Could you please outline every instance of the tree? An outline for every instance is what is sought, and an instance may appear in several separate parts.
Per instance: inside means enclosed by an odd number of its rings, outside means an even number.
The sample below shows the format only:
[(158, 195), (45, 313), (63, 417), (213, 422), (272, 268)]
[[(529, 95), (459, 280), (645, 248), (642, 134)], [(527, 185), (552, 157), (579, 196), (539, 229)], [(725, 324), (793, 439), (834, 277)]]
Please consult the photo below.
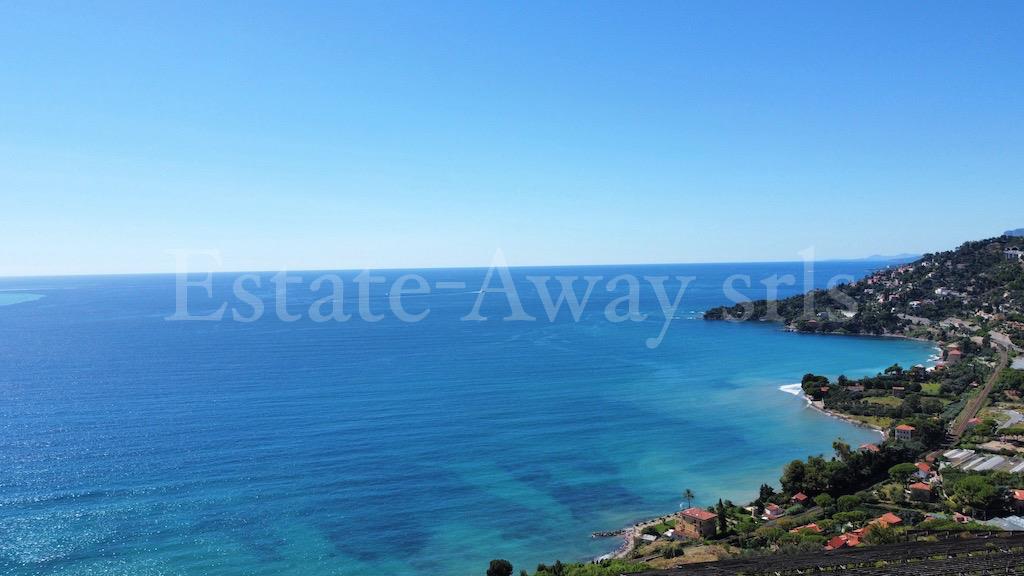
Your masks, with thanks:
[(486, 576), (512, 576), (513, 572), (513, 566), (509, 561), (502, 559), (495, 559), (490, 561), (489, 569), (487, 569)]
[(762, 504), (767, 502), (774, 496), (775, 492), (774, 488), (767, 484), (761, 484), (759, 491), (759, 500)]
[(805, 486), (806, 468), (803, 460), (793, 460), (784, 468), (783, 473), (780, 479), (783, 491), (794, 494), (803, 491)]
[(842, 439), (835, 440), (832, 445), (836, 454), (841, 461), (845, 463), (849, 461), (853, 453), (849, 444), (842, 441)]
[(884, 373), (892, 375), (902, 375), (903, 371), (902, 367), (898, 364), (895, 364), (885, 369)]
[(872, 527), (864, 534), (864, 542), (870, 545), (893, 544), (903, 541), (903, 532), (895, 527), (877, 525)]
[(957, 480), (953, 485), (950, 500), (957, 506), (966, 511), (985, 510), (993, 504), (998, 494), (997, 488), (987, 477), (978, 475), (970, 475)]
[(695, 498), (695, 494), (690, 488), (686, 488), (681, 496), (687, 501), (687, 508), (692, 507), (692, 502)]
[(720, 498), (716, 507), (716, 513), (718, 517), (718, 530), (721, 535), (727, 534), (728, 526), (727, 521), (726, 508), (722, 500)]
[(905, 484), (913, 474), (918, 471), (916, 466), (911, 463), (902, 463), (891, 467), (889, 470), (889, 477), (895, 482), (901, 483)]
[(926, 398), (921, 401), (921, 411), (927, 414), (938, 414), (942, 412), (944, 408), (942, 403), (937, 398)]
[(835, 502), (832, 496), (826, 493), (817, 495), (814, 499), (815, 504), (820, 507), (826, 510), (834, 506)]
[(841, 512), (851, 512), (858, 508), (861, 504), (861, 500), (859, 497), (852, 495), (843, 495), (837, 501), (837, 509)]

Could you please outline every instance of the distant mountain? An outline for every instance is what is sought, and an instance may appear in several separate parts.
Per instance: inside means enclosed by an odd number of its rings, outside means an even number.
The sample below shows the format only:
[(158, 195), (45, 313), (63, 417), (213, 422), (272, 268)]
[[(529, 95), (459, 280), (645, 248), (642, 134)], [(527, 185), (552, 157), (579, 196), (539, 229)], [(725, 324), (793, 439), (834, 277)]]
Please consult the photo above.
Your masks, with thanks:
[(922, 256), (920, 254), (906, 253), (900, 253), (902, 254), (890, 255), (873, 255), (860, 259), (862, 261), (903, 261), (908, 262), (916, 260)]
[(1024, 236), (1024, 228), (1017, 228), (1019, 229), (1009, 230), (1003, 233), (1004, 236), (1019, 237)]
[(894, 264), (899, 263), (906, 263), (914, 261), (920, 258), (921, 254), (902, 253), (894, 255), (874, 255), (858, 258), (849, 258), (827, 259), (819, 260), (823, 262), (875, 262), (890, 263)]

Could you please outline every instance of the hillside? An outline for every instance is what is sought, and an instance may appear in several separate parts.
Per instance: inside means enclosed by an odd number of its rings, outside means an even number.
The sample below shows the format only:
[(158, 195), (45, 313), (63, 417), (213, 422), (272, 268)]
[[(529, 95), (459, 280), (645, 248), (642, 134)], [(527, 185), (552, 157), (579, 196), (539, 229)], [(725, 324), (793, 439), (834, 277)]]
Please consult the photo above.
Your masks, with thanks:
[(778, 321), (795, 331), (879, 335), (902, 335), (945, 341), (961, 337), (1012, 338), (1017, 345), (1024, 342), (1024, 237), (1002, 236), (985, 240), (968, 242), (954, 250), (924, 255), (914, 262), (880, 270), (856, 282), (841, 285), (829, 291), (821, 290), (773, 302), (762, 300), (708, 310), (703, 317), (708, 320)]

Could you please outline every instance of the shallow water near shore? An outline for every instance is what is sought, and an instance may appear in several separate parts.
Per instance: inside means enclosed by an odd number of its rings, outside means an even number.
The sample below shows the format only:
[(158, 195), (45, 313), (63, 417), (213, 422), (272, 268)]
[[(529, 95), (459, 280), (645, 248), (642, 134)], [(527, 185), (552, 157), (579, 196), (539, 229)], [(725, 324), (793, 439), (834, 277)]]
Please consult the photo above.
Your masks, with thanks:
[[(792, 334), (773, 325), (703, 322), (700, 311), (725, 302), (721, 282), (734, 272), (752, 274), (755, 298), (760, 279), (775, 274), (803, 275), (799, 263), (543, 269), (513, 271), (526, 311), (544, 319), (543, 309), (526, 275), (696, 275), (659, 348), (645, 346), (661, 327), (656, 298), (648, 286), (641, 297), (647, 322), (607, 323), (602, 309), (615, 296), (597, 290), (580, 323), (563, 314), (556, 322), (504, 322), (501, 296), (487, 295), (485, 323), (460, 321), (473, 307), (483, 270), (424, 270), (428, 281), (465, 281), (467, 289), (407, 297), (409, 309), (431, 308), (428, 318), (410, 325), (389, 316), (379, 322), (283, 322), (269, 315), (256, 322), (166, 322), (175, 309), (173, 276), (2, 279), (0, 288), (46, 296), (0, 309), (0, 574), (348, 575), (481, 574), (490, 558), (503, 557), (528, 570), (543, 561), (587, 559), (615, 549), (616, 539), (593, 540), (589, 535), (677, 509), (683, 488), (693, 489), (701, 506), (722, 498), (749, 500), (763, 481), (775, 482), (786, 461), (828, 451), (837, 436), (855, 445), (877, 440), (878, 434), (808, 409), (804, 401), (778, 389), (807, 373), (870, 375), (896, 362), (907, 365), (928, 361), (932, 344), (904, 340)], [(872, 265), (860, 262), (818, 263), (815, 284), (822, 285), (835, 274), (864, 275)], [(234, 275), (215, 277), (214, 295), (229, 295)], [(299, 311), (317, 297), (299, 287), (291, 300)], [(380, 285), (373, 305), (386, 310), (387, 288)], [(197, 314), (216, 305), (199, 299)], [(261, 297), (273, 295), (267, 276)], [(784, 285), (782, 295), (801, 291)]]

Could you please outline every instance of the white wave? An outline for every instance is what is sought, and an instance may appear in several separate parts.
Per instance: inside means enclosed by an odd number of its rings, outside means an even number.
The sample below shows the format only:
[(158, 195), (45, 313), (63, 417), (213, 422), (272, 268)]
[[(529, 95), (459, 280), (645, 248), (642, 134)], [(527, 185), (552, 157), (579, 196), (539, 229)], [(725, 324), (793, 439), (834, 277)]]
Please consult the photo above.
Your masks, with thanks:
[(780, 386), (779, 390), (795, 396), (799, 396), (803, 394), (802, 384), (798, 383), (793, 384), (789, 384)]

